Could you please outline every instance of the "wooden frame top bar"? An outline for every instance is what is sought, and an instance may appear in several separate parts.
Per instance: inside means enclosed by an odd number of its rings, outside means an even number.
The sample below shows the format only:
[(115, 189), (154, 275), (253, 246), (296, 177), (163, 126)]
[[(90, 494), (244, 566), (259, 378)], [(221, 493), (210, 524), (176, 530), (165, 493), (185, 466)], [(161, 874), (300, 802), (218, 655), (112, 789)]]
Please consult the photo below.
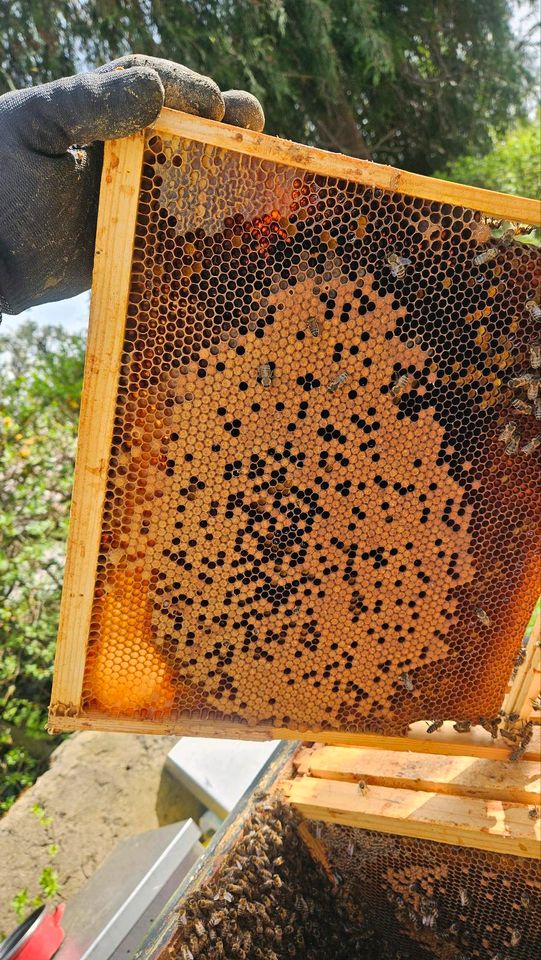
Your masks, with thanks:
[(541, 226), (541, 203), (534, 199), (519, 197), (412, 173), (395, 168), (303, 145), (276, 137), (205, 119), (165, 107), (151, 126), (153, 129), (259, 158), (263, 160), (295, 167), (315, 173), (344, 179), (428, 200), (471, 208), (502, 219)]

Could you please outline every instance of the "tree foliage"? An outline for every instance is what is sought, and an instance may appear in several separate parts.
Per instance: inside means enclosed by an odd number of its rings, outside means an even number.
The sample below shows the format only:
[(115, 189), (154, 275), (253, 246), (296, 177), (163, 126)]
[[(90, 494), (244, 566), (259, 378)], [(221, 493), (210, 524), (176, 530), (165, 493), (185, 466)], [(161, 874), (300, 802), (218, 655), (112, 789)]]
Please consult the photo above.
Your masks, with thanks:
[(516, 117), (521, 117), (530, 79), (523, 47), (514, 37), (510, 26), (513, 4), (507, 0), (413, 0), (409, 4), (399, 0), (157, 0), (47, 0), (0, 0), (0, 91), (56, 78), (133, 50), (174, 59), (215, 78), (222, 88), (243, 86), (258, 95), (266, 108), (268, 132), (428, 174), (464, 153), (485, 151), (491, 147), (491, 131), (501, 134)]
[(541, 112), (535, 119), (518, 125), (501, 137), (493, 136), (493, 147), (486, 155), (468, 154), (457, 159), (437, 175), (447, 179), (472, 185), (528, 197), (538, 198), (541, 194), (541, 171), (540, 167), (541, 149)]
[(29, 321), (13, 334), (0, 336), (0, 393), (3, 399), (3, 412), (0, 421), (0, 461), (2, 465), (2, 483), (0, 487), (0, 725), (0, 810), (6, 810), (23, 787), (32, 782), (46, 763), (49, 753), (58, 741), (51, 740), (44, 732), (55, 644), (82, 375), (84, 343), (81, 336), (67, 334), (59, 327), (38, 327)]

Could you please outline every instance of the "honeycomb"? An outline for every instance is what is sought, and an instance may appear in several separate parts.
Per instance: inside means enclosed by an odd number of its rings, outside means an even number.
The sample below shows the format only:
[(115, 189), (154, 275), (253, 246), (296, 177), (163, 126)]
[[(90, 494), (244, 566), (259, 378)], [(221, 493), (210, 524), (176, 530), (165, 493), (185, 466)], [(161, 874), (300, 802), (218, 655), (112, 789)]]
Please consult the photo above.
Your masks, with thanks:
[(497, 713), (539, 588), (540, 483), (539, 302), (540, 251), (509, 233), (499, 236), (481, 212), (369, 187), (165, 134), (148, 133), (145, 145), (131, 278), (81, 708), (82, 715), (162, 721), (193, 731), (202, 720), (255, 732), (270, 729), (403, 732), (410, 722), (425, 718), (474, 720)]
[(538, 861), (405, 837), (400, 837), (335, 825), (312, 824), (309, 830), (323, 845), (329, 864), (337, 879), (340, 898), (346, 904), (352, 923), (361, 915), (368, 931), (373, 931), (379, 942), (385, 943), (390, 956), (418, 958), (422, 949), (435, 960), (491, 960), (499, 959), (531, 960), (541, 954), (541, 878)]
[(158, 960), (279, 960), (291, 958), (302, 960), (372, 960), (371, 943), (372, 936), (364, 924), (351, 923), (346, 907), (337, 900), (333, 886), (321, 868), (312, 859), (296, 828), (295, 821), (286, 807), (272, 803), (262, 803), (254, 810), (238, 842), (221, 859), (209, 882), (185, 896), (175, 907), (179, 918), (177, 932)]

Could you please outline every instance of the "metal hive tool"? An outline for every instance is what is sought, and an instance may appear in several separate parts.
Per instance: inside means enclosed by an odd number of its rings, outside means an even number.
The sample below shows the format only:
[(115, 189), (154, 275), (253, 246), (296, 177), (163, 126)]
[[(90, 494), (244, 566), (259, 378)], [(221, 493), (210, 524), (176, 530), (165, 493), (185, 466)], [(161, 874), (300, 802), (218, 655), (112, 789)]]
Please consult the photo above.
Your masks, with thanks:
[[(197, 732), (210, 724), (217, 735), (266, 736), (277, 730), (402, 733), (414, 720), (432, 717), (474, 721), (497, 714), (539, 588), (541, 389), (539, 385), (539, 249), (509, 233), (501, 236), (485, 214), (458, 203), (430, 200), (197, 141), (160, 129), (145, 133), (138, 199), (132, 205), (135, 240), (125, 302), (113, 307), (125, 322), (113, 376), (103, 344), (108, 320), (95, 312), (94, 338), (87, 373), (87, 414), (83, 413), (74, 510), (84, 513), (82, 488), (92, 489), (89, 449), (102, 444), (103, 503), (86, 501), (98, 518), (91, 535), (71, 534), (68, 580), (86, 563), (85, 587), (66, 589), (51, 718), (52, 727), (100, 726)], [(103, 438), (88, 413), (101, 385), (114, 393), (110, 430)]]

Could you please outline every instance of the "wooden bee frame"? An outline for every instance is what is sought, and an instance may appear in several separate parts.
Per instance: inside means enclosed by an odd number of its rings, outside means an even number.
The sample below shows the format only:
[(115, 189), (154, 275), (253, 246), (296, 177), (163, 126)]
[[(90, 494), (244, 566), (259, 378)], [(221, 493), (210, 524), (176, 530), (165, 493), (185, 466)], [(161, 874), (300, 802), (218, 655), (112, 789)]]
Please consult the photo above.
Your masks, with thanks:
[[(185, 732), (216, 736), (321, 740), (331, 743), (383, 746), (397, 750), (412, 749), (402, 737), (335, 729), (312, 728), (310, 722), (240, 724), (202, 709), (194, 721), (153, 708), (123, 714), (85, 706), (84, 684), (93, 609), (96, 599), (96, 575), (114, 429), (129, 300), (141, 178), (149, 136), (165, 135), (200, 144), (202, 161), (213, 148), (261, 161), (263, 171), (273, 164), (373, 189), (444, 204), (465, 206), (500, 219), (539, 224), (538, 202), (428, 178), (314, 149), (164, 109), (149, 131), (106, 144), (97, 232), (93, 290), (78, 452), (57, 652), (50, 715), (50, 730), (56, 731), (88, 728), (162, 733)], [(417, 722), (410, 731), (418, 749), (426, 752), (469, 753), (474, 756), (504, 758), (506, 747), (492, 744), (484, 731), (462, 736), (452, 731), (450, 721), (433, 737), (426, 736)], [(518, 672), (509, 703), (520, 704), (519, 714), (525, 718), (533, 688), (530, 679), (538, 668), (538, 655), (533, 651)], [(204, 211), (206, 198), (195, 193), (189, 199)], [(130, 606), (132, 580), (125, 592)]]
[[(274, 826), (293, 809), (298, 833), (313, 862), (304, 863), (303, 887), (287, 891), (292, 911), (298, 896), (313, 897), (324, 875), (339, 903), (346, 907), (348, 926), (355, 924), (359, 911), (370, 910), (369, 924), (379, 939), (409, 939), (408, 947), (419, 950), (414, 956), (436, 956), (450, 938), (457, 940), (463, 923), (481, 940), (487, 928), (491, 949), (515, 927), (521, 934), (520, 958), (533, 956), (540, 934), (537, 904), (540, 895), (538, 876), (541, 820), (531, 815), (539, 799), (539, 761), (521, 761), (514, 765), (472, 757), (427, 756), (413, 752), (397, 756), (378, 749), (285, 744), (264, 771), (253, 793), (241, 801), (212, 842), (212, 847), (173, 896), (140, 948), (136, 960), (182, 956), (182, 944), (189, 944), (195, 917), (200, 919), (199, 936), (204, 937), (212, 926), (209, 890), (217, 903), (216, 910), (226, 910), (219, 930), (227, 952), (228, 922), (240, 933), (249, 926), (250, 918), (236, 912), (239, 893), (257, 902), (263, 894), (250, 875), (256, 868), (237, 846), (252, 829), (259, 812), (270, 811)], [(422, 892), (436, 898), (440, 920), (433, 932), (411, 928), (399, 908), (403, 896), (417, 913)], [(246, 862), (247, 890), (234, 889), (226, 901), (228, 866)], [(272, 890), (266, 903), (269, 919), (285, 926), (283, 903), (274, 903)], [(279, 850), (282, 863), (292, 856), (287, 837)], [(298, 929), (303, 917), (288, 929)]]

